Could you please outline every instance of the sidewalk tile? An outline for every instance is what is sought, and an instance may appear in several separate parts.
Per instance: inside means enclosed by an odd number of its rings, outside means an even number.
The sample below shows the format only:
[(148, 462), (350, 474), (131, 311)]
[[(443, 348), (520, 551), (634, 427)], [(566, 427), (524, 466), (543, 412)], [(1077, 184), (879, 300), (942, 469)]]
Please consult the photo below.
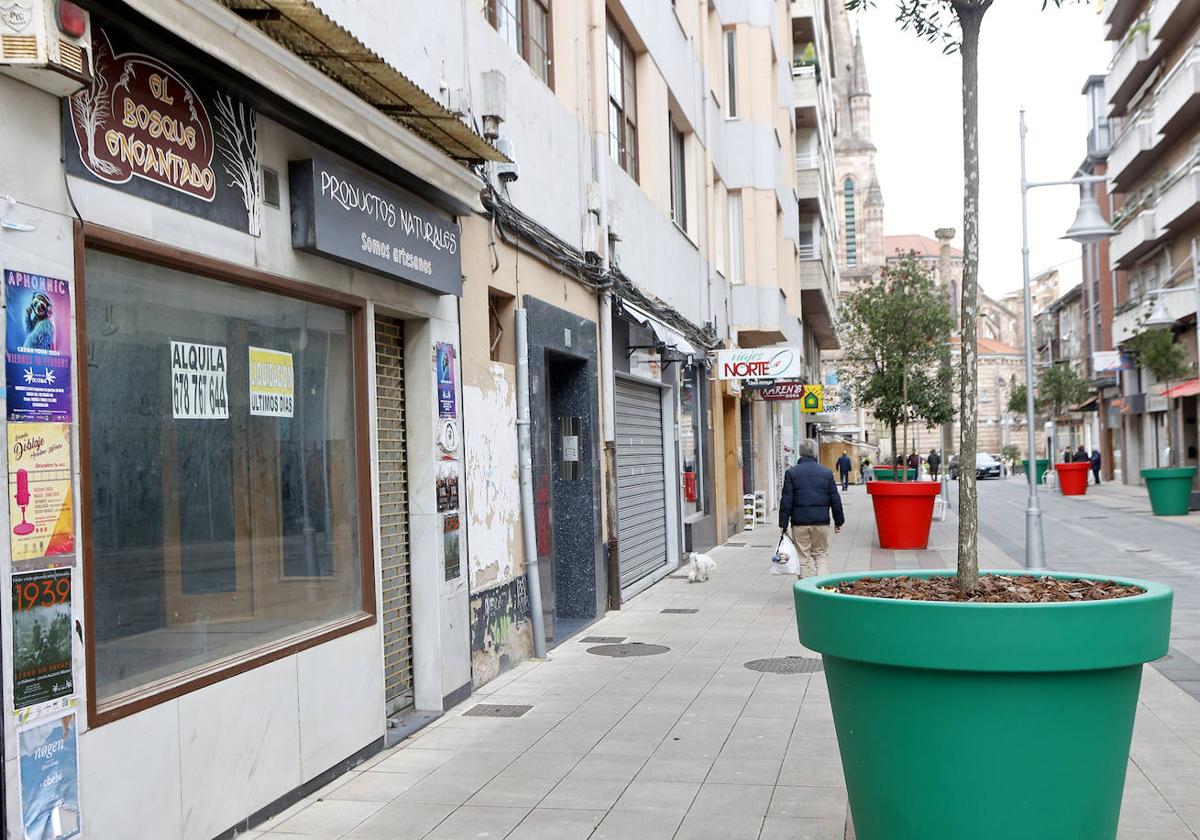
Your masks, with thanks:
[(539, 808), (545, 809), (588, 810), (607, 810), (612, 808), (629, 784), (628, 780), (594, 779), (568, 777), (557, 784), (539, 804)]
[(346, 835), (350, 840), (419, 840), (454, 811), (456, 806), (450, 804), (430, 803), (417, 803), (396, 801), (385, 806)]
[(763, 817), (767, 814), (774, 789), (772, 785), (726, 784), (706, 782), (701, 787), (690, 809), (690, 814), (713, 814)]
[(586, 840), (604, 817), (605, 810), (550, 810), (538, 808), (530, 812), (505, 840)]
[(759, 840), (843, 840), (845, 833), (845, 820), (796, 818), (769, 816), (764, 821)]
[(458, 809), (426, 836), (425, 840), (480, 840), (480, 838), (505, 838), (527, 815), (531, 809), (520, 807), (486, 807), (469, 805)]
[(282, 823), (278, 827), (281, 832), (305, 835), (327, 835), (338, 837), (350, 831), (370, 817), (382, 807), (382, 803), (326, 800), (314, 802), (306, 808)]
[(683, 819), (683, 812), (653, 811), (611, 811), (604, 818), (591, 836), (591, 840), (659, 840), (672, 840)]
[(711, 814), (697, 813), (693, 811), (687, 815), (675, 836), (675, 840), (755, 840), (759, 837), (763, 819), (761, 815), (745, 814)]
[(700, 787), (699, 783), (663, 781), (652, 781), (635, 779), (629, 785), (612, 808), (618, 811), (646, 811), (678, 813), (681, 817), (690, 807)]

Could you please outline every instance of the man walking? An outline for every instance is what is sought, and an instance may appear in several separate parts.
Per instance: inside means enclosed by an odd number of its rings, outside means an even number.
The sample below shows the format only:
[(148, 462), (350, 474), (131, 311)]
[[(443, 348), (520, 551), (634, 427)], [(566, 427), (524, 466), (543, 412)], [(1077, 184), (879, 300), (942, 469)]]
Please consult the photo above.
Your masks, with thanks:
[(840, 476), (843, 493), (848, 490), (849, 477), (852, 469), (852, 463), (846, 451), (844, 449), (836, 464)]
[(785, 473), (779, 509), (779, 522), (782, 532), (786, 534), (790, 524), (792, 539), (800, 555), (800, 577), (828, 574), (828, 529), (831, 511), (835, 532), (840, 531), (844, 523), (843, 509), (832, 471), (817, 462), (815, 441), (805, 440), (799, 446), (799, 462)]
[(920, 458), (915, 451), (912, 451), (908, 457), (907, 464), (908, 469), (913, 471), (914, 480), (920, 480)]
[(1094, 484), (1098, 485), (1102, 482), (1100, 478), (1102, 462), (1102, 457), (1099, 449), (1093, 449), (1090, 458), (1091, 471), (1094, 477)]
[(1080, 444), (1074, 454), (1073, 459), (1073, 463), (1086, 463), (1090, 462), (1090, 458), (1083, 444)]
[(931, 449), (927, 457), (927, 462), (932, 480), (937, 481), (939, 477), (940, 456), (935, 449)]

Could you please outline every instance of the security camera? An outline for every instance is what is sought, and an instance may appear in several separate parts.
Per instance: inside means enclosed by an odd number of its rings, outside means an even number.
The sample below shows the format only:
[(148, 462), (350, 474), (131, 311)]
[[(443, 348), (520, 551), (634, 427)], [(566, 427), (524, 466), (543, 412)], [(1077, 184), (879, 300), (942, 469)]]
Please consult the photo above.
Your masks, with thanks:
[(500, 181), (506, 184), (518, 180), (520, 173), (519, 165), (515, 161), (515, 151), (513, 143), (507, 136), (501, 135), (494, 140), (494, 147), (512, 162), (510, 163), (497, 163), (495, 169), (496, 174)]

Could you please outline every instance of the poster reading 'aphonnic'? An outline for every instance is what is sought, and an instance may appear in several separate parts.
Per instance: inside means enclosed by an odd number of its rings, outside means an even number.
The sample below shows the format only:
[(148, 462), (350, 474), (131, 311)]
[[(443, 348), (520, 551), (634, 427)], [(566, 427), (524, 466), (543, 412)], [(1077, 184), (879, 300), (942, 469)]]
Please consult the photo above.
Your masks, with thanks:
[(7, 315), (6, 336), (7, 420), (19, 422), (48, 422), (67, 423), (72, 421), (70, 286), (67, 281), (36, 274), (5, 269), (4, 274)]

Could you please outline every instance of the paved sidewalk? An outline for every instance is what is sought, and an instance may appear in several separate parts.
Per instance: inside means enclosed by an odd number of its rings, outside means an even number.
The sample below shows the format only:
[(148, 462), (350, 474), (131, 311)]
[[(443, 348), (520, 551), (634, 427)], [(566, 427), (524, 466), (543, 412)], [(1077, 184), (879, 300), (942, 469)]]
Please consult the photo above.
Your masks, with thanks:
[[(746, 669), (743, 663), (757, 658), (808, 655), (796, 639), (789, 578), (767, 574), (768, 560), (777, 530), (768, 526), (738, 536), (712, 553), (720, 566), (706, 585), (669, 577), (584, 632), (588, 636), (612, 636), (671, 648), (662, 655), (619, 659), (588, 654), (591, 644), (568, 639), (543, 662), (527, 662), (487, 686), (427, 728), (249, 834), (264, 840), (334, 840), (339, 838), (565, 840), (655, 840), (659, 838), (730, 840), (839, 840), (852, 834), (823, 674), (765, 674)], [(1150, 668), (1146, 668), (1122, 816), (1121, 840), (1195, 840), (1200, 824), (1200, 704)], [(945, 566), (953, 554), (955, 522), (936, 523), (930, 550), (897, 553), (874, 548), (869, 502), (860, 486), (847, 493), (848, 526), (832, 542), (831, 569)], [(533, 708), (519, 718), (468, 717), (462, 714), (479, 703), (526, 704)], [(991, 544), (982, 546), (983, 563), (1011, 567), (1006, 556)], [(695, 613), (663, 614), (663, 609), (690, 609)]]

